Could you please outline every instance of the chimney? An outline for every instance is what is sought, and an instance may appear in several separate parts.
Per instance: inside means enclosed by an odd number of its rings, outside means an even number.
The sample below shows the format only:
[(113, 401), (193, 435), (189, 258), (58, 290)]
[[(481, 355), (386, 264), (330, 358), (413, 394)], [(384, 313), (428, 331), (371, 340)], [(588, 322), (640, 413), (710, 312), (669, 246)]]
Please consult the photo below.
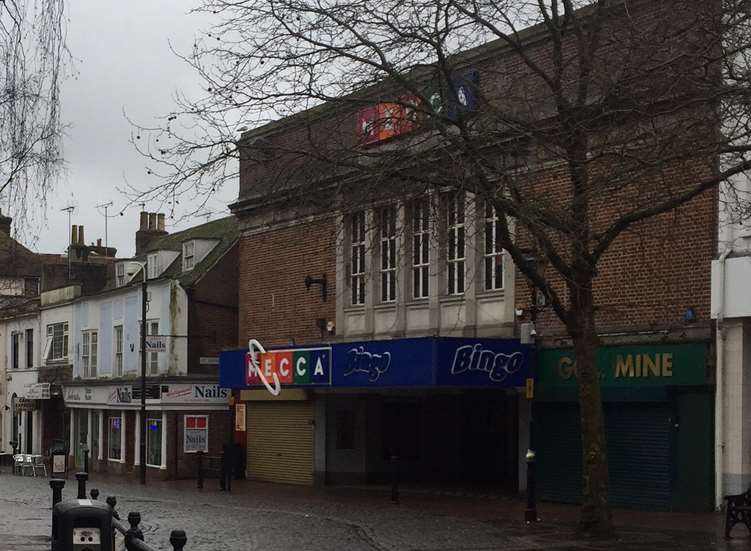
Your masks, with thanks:
[(10, 236), (11, 230), (11, 226), (12, 218), (7, 216), (2, 215), (2, 211), (0, 209), (0, 232), (3, 232)]
[(79, 225), (78, 230), (78, 244), (82, 246), (86, 245), (85, 244), (84, 235), (84, 227), (83, 225)]
[(71, 228), (71, 236), (70, 243), (71, 245), (75, 245), (77, 244), (78, 234), (78, 226), (74, 223)]
[(102, 241), (101, 238), (98, 238), (96, 242), (96, 246), (99, 247), (103, 246), (102, 245)]
[(136, 233), (136, 249), (135, 253), (137, 257), (145, 252), (150, 246), (154, 239), (167, 235), (167, 233), (164, 229), (164, 214), (140, 212), (140, 228)]

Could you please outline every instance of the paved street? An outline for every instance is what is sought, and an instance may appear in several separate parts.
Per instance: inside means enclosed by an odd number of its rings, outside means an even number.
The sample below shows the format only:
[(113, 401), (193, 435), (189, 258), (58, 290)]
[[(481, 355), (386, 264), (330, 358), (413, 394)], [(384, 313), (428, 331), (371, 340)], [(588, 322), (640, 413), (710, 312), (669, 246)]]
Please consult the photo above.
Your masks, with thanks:
[[(619, 538), (618, 543), (580, 542), (572, 537), (576, 508), (544, 504), (539, 507), (543, 522), (528, 528), (518, 521), (522, 516), (523, 504), (507, 497), (473, 497), (404, 492), (400, 506), (391, 504), (387, 493), (376, 490), (346, 489), (318, 493), (306, 488), (250, 483), (239, 483), (231, 496), (216, 490), (216, 480), (208, 480), (204, 491), (196, 490), (193, 482), (155, 483), (146, 488), (117, 477), (102, 478), (96, 476), (90, 487), (99, 487), (102, 496), (117, 495), (120, 515), (125, 517), (129, 511), (141, 511), (146, 541), (160, 549), (171, 549), (167, 543), (170, 531), (178, 527), (188, 533), (187, 551), (292, 550), (407, 550), (416, 551), (487, 550), (500, 549), (514, 551), (553, 549), (562, 551), (649, 550), (663, 549), (702, 550), (748, 549), (751, 545), (743, 527), (736, 527), (738, 537), (729, 543), (715, 535), (722, 525), (720, 515), (684, 515), (678, 514), (618, 512)], [(51, 493), (46, 479), (4, 475), (0, 479), (0, 551), (48, 549)], [(75, 481), (69, 480), (64, 493), (65, 498), (75, 496)]]

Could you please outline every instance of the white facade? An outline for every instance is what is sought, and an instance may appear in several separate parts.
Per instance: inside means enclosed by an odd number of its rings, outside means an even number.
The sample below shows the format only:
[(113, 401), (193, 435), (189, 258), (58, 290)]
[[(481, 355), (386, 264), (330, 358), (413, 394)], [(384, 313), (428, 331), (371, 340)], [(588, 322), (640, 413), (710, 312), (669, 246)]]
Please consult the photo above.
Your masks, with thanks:
[(711, 316), (717, 322), (716, 341), (717, 358), (715, 423), (716, 503), (718, 507), (722, 504), (722, 495), (744, 492), (751, 482), (751, 369), (751, 219), (746, 216), (751, 182), (744, 174), (733, 176), (729, 184), (720, 189), (719, 214), (719, 255), (712, 265)]

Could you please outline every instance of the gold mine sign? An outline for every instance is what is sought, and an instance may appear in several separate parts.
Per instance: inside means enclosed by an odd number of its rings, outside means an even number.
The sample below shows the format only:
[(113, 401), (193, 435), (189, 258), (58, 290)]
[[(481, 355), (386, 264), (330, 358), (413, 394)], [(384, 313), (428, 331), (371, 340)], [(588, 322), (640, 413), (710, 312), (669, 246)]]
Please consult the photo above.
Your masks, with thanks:
[[(654, 354), (644, 353), (617, 354), (613, 372), (614, 378), (659, 377), (673, 377), (673, 352), (659, 352)], [(576, 375), (576, 364), (571, 357), (564, 356), (559, 360), (558, 373), (560, 379), (567, 380)]]

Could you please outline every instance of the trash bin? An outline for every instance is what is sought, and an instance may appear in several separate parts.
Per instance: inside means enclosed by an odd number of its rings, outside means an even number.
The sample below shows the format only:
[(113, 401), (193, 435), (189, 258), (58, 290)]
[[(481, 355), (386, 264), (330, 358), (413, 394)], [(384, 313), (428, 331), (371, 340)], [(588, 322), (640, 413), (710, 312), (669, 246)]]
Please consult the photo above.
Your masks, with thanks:
[(52, 551), (114, 551), (112, 547), (112, 510), (106, 503), (87, 499), (76, 499), (60, 502), (54, 506), (52, 518)]
[(51, 469), (50, 469), (52, 477), (66, 477), (67, 471), (67, 464), (68, 448), (66, 444), (63, 440), (55, 440), (49, 448), (47, 453), (50, 457)]

